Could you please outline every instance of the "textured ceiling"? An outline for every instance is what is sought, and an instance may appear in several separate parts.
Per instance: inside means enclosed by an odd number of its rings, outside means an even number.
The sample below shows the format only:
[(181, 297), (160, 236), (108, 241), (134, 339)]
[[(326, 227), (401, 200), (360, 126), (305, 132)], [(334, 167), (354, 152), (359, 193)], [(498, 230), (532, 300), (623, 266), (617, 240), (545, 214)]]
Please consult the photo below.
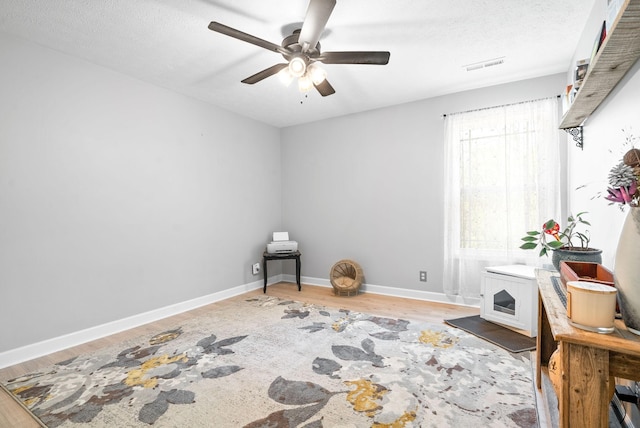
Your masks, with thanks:
[[(254, 85), (241, 84), (241, 80), (283, 60), (280, 55), (211, 31), (207, 27), (211, 21), (216, 21), (277, 44), (303, 21), (308, 3), (304, 0), (100, 0), (2, 0), (0, 11), (0, 30), (154, 84), (204, 101), (278, 127), (283, 127), (486, 86), (567, 71), (576, 46), (593, 5), (593, 0), (529, 1), (499, 0), (338, 0), (320, 42), (324, 51), (383, 50), (392, 52), (387, 66), (357, 65), (323, 65), (336, 94), (323, 98), (315, 90), (303, 95), (294, 84), (285, 88), (275, 75)], [(503, 57), (504, 64), (468, 72), (465, 66)]]

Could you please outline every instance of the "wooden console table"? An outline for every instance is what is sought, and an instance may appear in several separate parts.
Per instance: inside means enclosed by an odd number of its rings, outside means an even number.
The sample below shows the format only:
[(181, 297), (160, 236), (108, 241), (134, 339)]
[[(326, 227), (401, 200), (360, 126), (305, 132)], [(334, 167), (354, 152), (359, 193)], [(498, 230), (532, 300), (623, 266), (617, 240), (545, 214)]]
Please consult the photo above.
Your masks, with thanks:
[(552, 353), (558, 348), (561, 372), (558, 402), (560, 428), (608, 427), (608, 413), (614, 385), (614, 377), (640, 381), (640, 337), (628, 331), (621, 320), (616, 320), (614, 333), (608, 334), (598, 334), (573, 327), (569, 322), (566, 315), (566, 309), (552, 283), (551, 276), (558, 276), (558, 273), (537, 269), (536, 274), (539, 291), (539, 306), (536, 366), (536, 383), (541, 389), (542, 381), (542, 372), (546, 370)]

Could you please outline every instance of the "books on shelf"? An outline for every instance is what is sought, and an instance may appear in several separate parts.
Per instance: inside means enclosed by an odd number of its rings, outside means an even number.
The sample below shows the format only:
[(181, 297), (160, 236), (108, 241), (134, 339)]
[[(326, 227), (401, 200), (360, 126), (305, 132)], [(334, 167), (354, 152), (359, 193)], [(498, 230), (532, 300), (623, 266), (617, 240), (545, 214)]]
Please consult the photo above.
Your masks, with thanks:
[(576, 90), (580, 88), (584, 79), (586, 76), (589, 65), (590, 59), (583, 59), (576, 62), (576, 66), (574, 71), (574, 75), (573, 86)]
[(572, 103), (587, 73), (589, 65), (589, 59), (582, 59), (577, 61), (573, 76), (573, 83), (566, 86), (564, 93), (562, 95), (562, 105), (563, 115), (568, 110)]
[(569, 84), (568, 86), (567, 84), (565, 91), (562, 95), (562, 114), (564, 115), (568, 110), (571, 105), (572, 102), (574, 97), (573, 85)]
[(596, 55), (603, 43), (606, 38), (607, 32), (607, 21), (603, 21), (602, 27), (600, 32), (594, 43), (590, 59), (590, 63), (593, 63), (593, 61)]

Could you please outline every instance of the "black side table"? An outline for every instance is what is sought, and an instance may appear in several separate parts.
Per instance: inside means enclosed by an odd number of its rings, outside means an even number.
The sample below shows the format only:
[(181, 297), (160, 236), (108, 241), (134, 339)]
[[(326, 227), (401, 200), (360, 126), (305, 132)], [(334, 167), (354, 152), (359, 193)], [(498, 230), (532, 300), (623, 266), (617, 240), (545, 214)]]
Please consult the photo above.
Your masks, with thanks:
[(263, 293), (266, 293), (268, 276), (267, 273), (267, 261), (271, 260), (275, 260), (296, 259), (296, 282), (298, 286), (298, 290), (301, 291), (301, 284), (300, 280), (301, 268), (301, 263), (300, 259), (301, 253), (297, 251), (289, 253), (268, 253), (266, 250), (263, 254), (263, 264), (264, 282)]

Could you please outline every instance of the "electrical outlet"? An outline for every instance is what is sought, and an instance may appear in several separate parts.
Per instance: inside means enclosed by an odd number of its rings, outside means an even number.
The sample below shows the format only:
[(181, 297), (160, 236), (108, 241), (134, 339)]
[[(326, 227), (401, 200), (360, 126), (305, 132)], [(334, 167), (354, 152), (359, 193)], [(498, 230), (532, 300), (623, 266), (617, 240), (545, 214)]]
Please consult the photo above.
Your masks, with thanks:
[(260, 271), (260, 263), (256, 263), (252, 265), (252, 271), (253, 275), (257, 275)]
[(425, 271), (420, 271), (419, 278), (420, 281), (423, 282), (427, 282), (427, 272)]

